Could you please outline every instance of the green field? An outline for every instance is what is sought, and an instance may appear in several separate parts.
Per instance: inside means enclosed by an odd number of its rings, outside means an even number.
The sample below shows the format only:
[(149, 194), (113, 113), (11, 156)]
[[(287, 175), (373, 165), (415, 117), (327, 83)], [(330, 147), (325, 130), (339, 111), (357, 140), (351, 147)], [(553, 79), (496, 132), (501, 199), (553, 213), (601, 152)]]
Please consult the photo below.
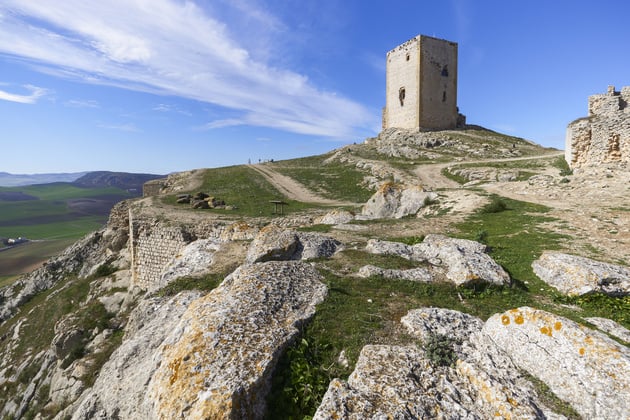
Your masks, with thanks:
[(30, 271), (50, 257), (57, 254), (69, 245), (89, 232), (99, 229), (107, 220), (111, 208), (116, 202), (133, 197), (127, 191), (113, 187), (103, 188), (84, 188), (75, 186), (69, 183), (54, 183), (20, 187), (0, 187), (0, 237), (11, 238), (24, 237), (32, 241), (28, 243), (0, 252), (0, 286), (11, 282), (20, 274)]

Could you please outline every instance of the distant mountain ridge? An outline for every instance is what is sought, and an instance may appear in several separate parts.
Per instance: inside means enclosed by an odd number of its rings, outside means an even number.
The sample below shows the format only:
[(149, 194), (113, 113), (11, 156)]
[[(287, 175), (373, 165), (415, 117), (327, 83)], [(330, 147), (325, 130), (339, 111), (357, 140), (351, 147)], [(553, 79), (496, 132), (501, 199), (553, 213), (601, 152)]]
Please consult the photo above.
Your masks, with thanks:
[(115, 187), (133, 192), (134, 191), (141, 192), (143, 184), (148, 181), (151, 180), (164, 177), (164, 175), (153, 174), (135, 173), (100, 171), (93, 172), (89, 172), (72, 182), (75, 186), (95, 188), (96, 187)]
[(39, 184), (45, 184), (57, 182), (72, 182), (89, 173), (87, 172), (61, 173), (27, 174), (13, 174), (5, 172), (0, 172), (0, 187), (15, 187)]
[(17, 187), (40, 184), (48, 184), (60, 182), (67, 182), (82, 187), (115, 187), (127, 190), (132, 190), (141, 191), (144, 183), (150, 180), (163, 177), (164, 175), (141, 173), (143, 174), (121, 172), (99, 171), (93, 171), (91, 172), (59, 173), (37, 174), (13, 174), (5, 172), (0, 172), (0, 187)]

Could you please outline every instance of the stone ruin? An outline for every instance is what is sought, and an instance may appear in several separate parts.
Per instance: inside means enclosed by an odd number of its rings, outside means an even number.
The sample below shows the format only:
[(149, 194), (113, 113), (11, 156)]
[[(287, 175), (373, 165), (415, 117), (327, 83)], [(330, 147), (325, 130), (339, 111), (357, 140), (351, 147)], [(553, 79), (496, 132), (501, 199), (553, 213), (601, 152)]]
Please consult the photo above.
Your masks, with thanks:
[(565, 157), (570, 167), (574, 168), (597, 165), (603, 163), (630, 162), (630, 108), (628, 104), (630, 100), (630, 86), (623, 87), (620, 91), (616, 91), (614, 86), (609, 86), (607, 93), (590, 96), (588, 102), (588, 116), (571, 122), (567, 127)]

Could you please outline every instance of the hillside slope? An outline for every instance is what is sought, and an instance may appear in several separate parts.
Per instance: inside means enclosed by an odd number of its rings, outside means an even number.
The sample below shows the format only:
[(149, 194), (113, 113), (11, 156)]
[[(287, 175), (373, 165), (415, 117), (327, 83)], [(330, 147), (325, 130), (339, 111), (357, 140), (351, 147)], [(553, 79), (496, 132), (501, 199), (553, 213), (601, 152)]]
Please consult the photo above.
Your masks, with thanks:
[[(302, 418), (445, 417), (462, 418), (619, 418), (629, 411), (630, 367), (630, 284), (630, 221), (628, 167), (610, 165), (571, 175), (556, 152), (526, 141), (477, 128), (458, 131), (419, 133), (391, 129), (361, 144), (349, 145), (324, 155), (262, 164), (268, 178), (246, 165), (173, 174), (163, 182), (162, 195), (121, 202), (113, 208), (106, 227), (85, 237), (41, 268), (0, 291), (0, 414), (10, 418)], [(592, 278), (588, 295), (570, 294), (563, 287)], [(281, 215), (270, 201), (287, 202)], [(291, 182), (268, 180), (279, 173)], [(588, 273), (565, 279), (567, 273)]]

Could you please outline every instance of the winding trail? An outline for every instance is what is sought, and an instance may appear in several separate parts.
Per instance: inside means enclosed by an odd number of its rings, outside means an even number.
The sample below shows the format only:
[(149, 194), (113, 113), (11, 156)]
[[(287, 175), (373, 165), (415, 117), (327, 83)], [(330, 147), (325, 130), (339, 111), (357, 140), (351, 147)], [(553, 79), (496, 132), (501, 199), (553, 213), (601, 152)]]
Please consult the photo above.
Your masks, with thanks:
[(513, 158), (507, 158), (480, 160), (475, 160), (456, 162), (454, 161), (446, 163), (420, 165), (414, 169), (413, 173), (420, 181), (424, 185), (439, 189), (443, 188), (450, 189), (461, 188), (460, 184), (448, 178), (442, 174), (442, 169), (452, 166), (475, 163), (488, 163), (505, 162), (531, 160), (554, 157), (563, 156), (565, 152), (553, 152), (546, 154)]
[(279, 173), (265, 164), (251, 164), (247, 166), (256, 171), (261, 175), (277, 189), (288, 198), (294, 200), (306, 203), (310, 203), (327, 206), (357, 206), (363, 204), (329, 199), (316, 194), (300, 183), (289, 177)]

